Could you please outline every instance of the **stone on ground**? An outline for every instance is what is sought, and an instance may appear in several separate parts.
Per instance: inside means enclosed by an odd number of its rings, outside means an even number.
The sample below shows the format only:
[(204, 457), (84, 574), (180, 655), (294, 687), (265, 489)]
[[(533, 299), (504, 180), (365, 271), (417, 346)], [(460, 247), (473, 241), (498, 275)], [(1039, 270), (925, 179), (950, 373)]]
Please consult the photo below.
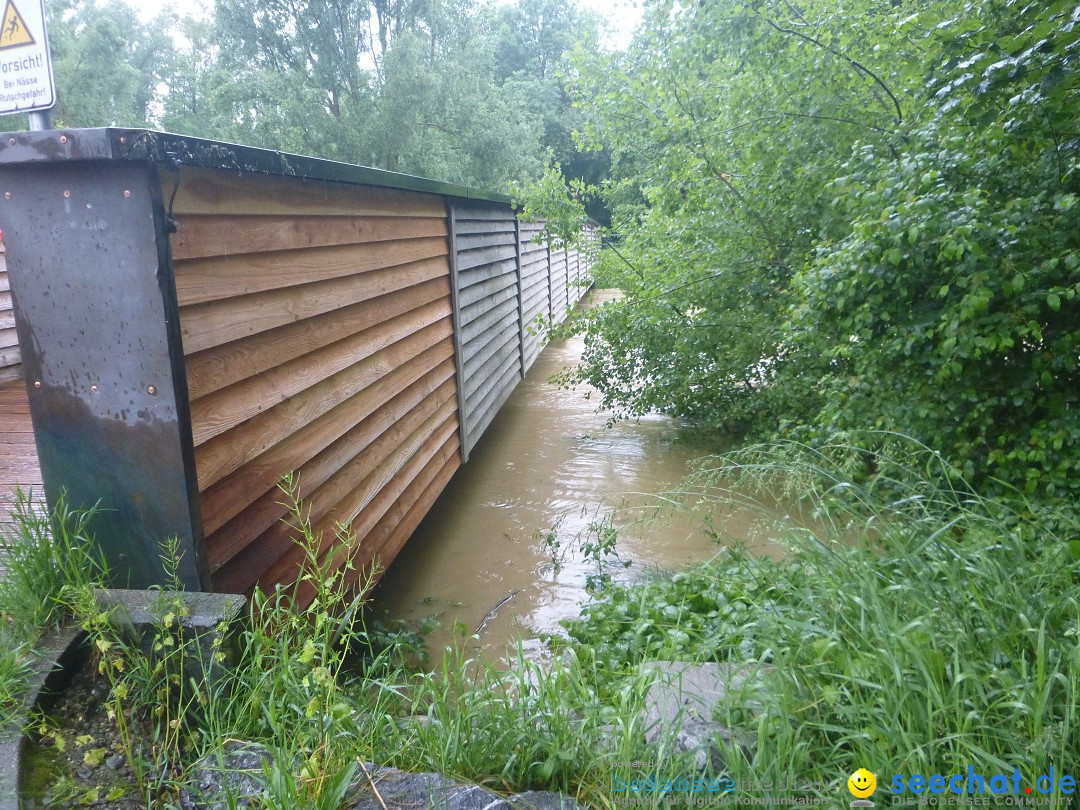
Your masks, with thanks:
[[(349, 792), (348, 810), (485, 810), (579, 810), (579, 805), (567, 796), (552, 792), (533, 791), (505, 797), (496, 794), (480, 786), (459, 782), (437, 773), (409, 773), (396, 769), (365, 763)], [(262, 806), (262, 795), (266, 785), (264, 773), (273, 763), (273, 753), (264, 746), (234, 741), (226, 746), (221, 756), (207, 755), (195, 766), (190, 787), (181, 797), (182, 810), (223, 810)]]
[(724, 745), (737, 744), (745, 750), (752, 748), (755, 742), (748, 733), (732, 729), (713, 719), (716, 706), (737, 693), (746, 704), (745, 692), (760, 688), (762, 669), (761, 665), (738, 665), (714, 663), (697, 664), (659, 661), (642, 663), (639, 670), (655, 674), (646, 699), (645, 725), (646, 743), (654, 745), (667, 736), (677, 753), (693, 753), (698, 770), (704, 771), (711, 766), (716, 773), (725, 768), (720, 740)]

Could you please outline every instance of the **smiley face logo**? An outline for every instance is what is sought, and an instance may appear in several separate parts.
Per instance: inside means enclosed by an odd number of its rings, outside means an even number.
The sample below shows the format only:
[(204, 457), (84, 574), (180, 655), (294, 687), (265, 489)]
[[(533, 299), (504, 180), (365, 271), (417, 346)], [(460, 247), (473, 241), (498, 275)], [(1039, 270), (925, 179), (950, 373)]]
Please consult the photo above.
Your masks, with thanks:
[(851, 774), (847, 782), (848, 788), (851, 794), (859, 799), (865, 799), (871, 796), (876, 790), (876, 776), (868, 770), (864, 768), (860, 768)]

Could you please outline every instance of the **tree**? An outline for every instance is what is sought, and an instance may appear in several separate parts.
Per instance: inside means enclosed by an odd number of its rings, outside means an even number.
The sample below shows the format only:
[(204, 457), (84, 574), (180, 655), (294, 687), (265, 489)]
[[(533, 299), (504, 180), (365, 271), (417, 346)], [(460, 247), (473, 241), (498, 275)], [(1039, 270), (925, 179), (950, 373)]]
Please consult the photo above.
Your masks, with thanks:
[(1076, 128), (1080, 7), (1074, 0), (1036, 6), (1015, 2), (989, 4), (937, 23), (926, 43), (935, 56), (926, 91), (933, 116), (911, 134), (898, 156), (866, 146), (858, 150), (829, 187), (836, 207), (852, 222), (849, 234), (834, 243), (823, 243), (796, 281), (792, 325), (800, 352), (827, 360), (818, 386), (824, 403), (805, 431), (814, 439), (867, 426), (913, 434), (946, 453), (957, 473), (986, 486), (998, 481), (1036, 495), (1080, 493), (1080, 416), (1074, 406), (1080, 375), (1080, 134)]
[(825, 0), (735, 2), (685, 5), (655, 0), (629, 54), (581, 59), (576, 98), (587, 110), (589, 139), (611, 148), (615, 180), (607, 189), (621, 241), (602, 267), (628, 291), (627, 300), (586, 317), (586, 363), (569, 379), (589, 381), (624, 415), (660, 409), (724, 430), (761, 435), (785, 434), (823, 443), (843, 438), (872, 450), (886, 442), (881, 431), (906, 433), (942, 451), (958, 474), (983, 487), (1005, 485), (1047, 495), (1080, 492), (1080, 419), (1073, 404), (1080, 358), (1080, 256), (1077, 106), (1080, 9), (1075, 0), (1040, 3), (856, 2), (839, 11)]
[(816, 2), (798, 8), (786, 2), (680, 4), (659, 0), (646, 4), (644, 20), (629, 51), (606, 56), (578, 55), (574, 97), (586, 115), (585, 145), (610, 149), (613, 179), (606, 189), (620, 252), (605, 259), (605, 272), (628, 292), (625, 300), (588, 316), (585, 363), (571, 379), (589, 382), (601, 390), (604, 405), (629, 416), (654, 409), (690, 418), (722, 431), (744, 431), (772, 427), (814, 392), (783, 371), (792, 360), (783, 324), (791, 276), (819, 237), (842, 233), (843, 223), (833, 215), (822, 189), (857, 140), (866, 140), (893, 149), (902, 137), (906, 97), (896, 76), (913, 57), (914, 46), (900, 44), (887, 53), (872, 47), (896, 16), (891, 4), (863, 2), (840, 13), (832, 3)]
[[(163, 66), (169, 61), (173, 48), (169, 31), (176, 19), (167, 11), (148, 24), (141, 23), (135, 10), (124, 3), (99, 5), (93, 0), (63, 0), (47, 6), (50, 45), (58, 100), (52, 114), (57, 126), (72, 127), (105, 126), (145, 126), (154, 119), (160, 102), (158, 88), (164, 76)], [(7, 128), (25, 128), (25, 116), (8, 116)]]

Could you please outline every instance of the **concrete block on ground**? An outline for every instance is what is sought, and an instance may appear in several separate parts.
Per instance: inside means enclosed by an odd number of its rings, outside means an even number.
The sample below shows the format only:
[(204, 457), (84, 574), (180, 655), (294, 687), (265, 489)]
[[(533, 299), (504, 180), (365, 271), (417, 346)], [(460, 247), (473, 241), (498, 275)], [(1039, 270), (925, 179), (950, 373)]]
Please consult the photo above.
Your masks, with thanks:
[(749, 732), (731, 728), (713, 719), (718, 705), (735, 695), (745, 703), (755, 703), (751, 692), (762, 687), (762, 677), (766, 668), (759, 664), (747, 665), (713, 663), (695, 664), (684, 662), (657, 661), (640, 664), (639, 671), (654, 674), (646, 699), (645, 724), (646, 743), (656, 744), (666, 737), (670, 739), (677, 753), (694, 753), (697, 768), (704, 772), (710, 765), (715, 772), (721, 772), (725, 766), (719, 741), (725, 744), (736, 744), (748, 751), (757, 743)]

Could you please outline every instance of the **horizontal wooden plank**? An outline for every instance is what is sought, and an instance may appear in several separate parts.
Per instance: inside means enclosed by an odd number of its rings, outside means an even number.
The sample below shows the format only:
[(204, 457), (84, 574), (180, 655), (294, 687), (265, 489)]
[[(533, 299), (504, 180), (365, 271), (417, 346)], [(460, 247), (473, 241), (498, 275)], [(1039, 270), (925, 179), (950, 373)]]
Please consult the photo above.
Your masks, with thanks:
[(511, 319), (498, 331), (491, 331), (485, 334), (483, 341), (477, 341), (466, 360), (464, 375), (467, 382), (475, 379), (478, 372), (493, 355), (501, 351), (518, 351), (518, 342), (520, 338), (519, 327), (516, 319)]
[(475, 414), (490, 397), (492, 390), (506, 386), (513, 388), (516, 384), (512, 372), (516, 373), (520, 379), (520, 359), (516, 345), (511, 347), (512, 351), (502, 351), (492, 355), (480, 372), (474, 376), (473, 381), (480, 383), (472, 387), (466, 384), (466, 422), (471, 425)]
[(42, 492), (42, 479), (37, 457), (26, 388), (22, 380), (5, 380), (5, 374), (14, 370), (10, 367), (0, 370), (0, 429), (4, 439), (0, 446), (0, 523), (5, 523), (9, 520), (16, 489), (21, 488), (24, 492), (31, 491), (38, 497)]
[(547, 271), (547, 255), (546, 251), (541, 251), (532, 254), (528, 253), (522, 253), (522, 272), (526, 277), (534, 275), (544, 275)]
[(18, 345), (18, 339), (16, 330), (13, 326), (5, 329), (0, 329), (0, 347), (6, 348)]
[(539, 273), (532, 276), (528, 276), (524, 278), (522, 288), (525, 295), (531, 295), (534, 293), (541, 293), (545, 294), (548, 288), (549, 280), (548, 274), (545, 269), (545, 273)]
[(508, 234), (514, 237), (516, 233), (513, 218), (501, 221), (487, 220), (460, 220), (455, 220), (454, 229), (456, 237), (486, 234)]
[(538, 295), (542, 296), (546, 298), (550, 288), (550, 277), (546, 274), (537, 280), (532, 281), (526, 285), (525, 294), (528, 298)]
[(497, 311), (501, 312), (506, 311), (505, 303), (512, 300), (515, 310), (517, 306), (517, 292), (516, 285), (512, 285), (491, 293), (486, 297), (469, 304), (461, 306), (459, 322), (462, 329), (462, 342), (468, 342), (476, 333), (477, 329), (473, 325), (486, 316), (490, 316)]
[(275, 486), (286, 473), (301, 469), (303, 465), (330, 447), (386, 404), (401, 397), (427, 396), (455, 373), (452, 358), (441, 344), (400, 365), (386, 380), (387, 385), (365, 389), (321, 416), (313, 420), (254, 460), (202, 492), (201, 502), (204, 530), (208, 535), (216, 531), (239, 514), (258, 497)]
[(527, 345), (525, 353), (525, 369), (527, 374), (534, 364), (536, 359), (541, 353), (544, 344), (539, 342), (533, 345)]
[(493, 263), (511, 260), (516, 262), (516, 251), (513, 245), (505, 245), (473, 250), (465, 252), (458, 251), (456, 263), (458, 271), (463, 273), (472, 269)]
[[(313, 521), (312, 527), (316, 534), (322, 536), (321, 556), (324, 560), (331, 555), (341, 558), (355, 552), (355, 546), (341, 549), (334, 532), (335, 523), (351, 521), (350, 539), (361, 544), (365, 535), (389, 509), (430, 459), (458, 429), (452, 408), (443, 424), (433, 430), (425, 424), (397, 452), (383, 462), (357, 485), (342, 495), (322, 520)], [(299, 571), (302, 553), (291, 540), (290, 535), (296, 531), (283, 526), (274, 528), (251, 546), (259, 555), (258, 563), (248, 559), (245, 568), (258, 570), (263, 562), (273, 558), (261, 578), (264, 587), (293, 581)], [(232, 572), (230, 566), (222, 570), (223, 577), (238, 574), (249, 577), (252, 571)], [(254, 583), (236, 582), (247, 590)]]
[[(281, 177), (183, 166), (180, 170), (180, 181), (172, 207), (174, 215), (195, 213), (229, 215), (241, 211), (252, 214), (287, 214), (297, 213), (356, 216), (361, 215), (397, 215), (447, 217), (445, 200), (441, 195), (290, 177)], [(177, 176), (166, 168), (159, 168), (160, 183), (166, 195), (171, 195)]]
[(461, 259), (466, 259), (472, 253), (496, 247), (508, 248), (507, 253), (516, 256), (516, 239), (512, 230), (507, 233), (455, 235), (455, 246)]
[(449, 278), (444, 276), (405, 289), (362, 301), (327, 313), (281, 326), (254, 336), (210, 348), (189, 356), (185, 361), (190, 399), (194, 400), (316, 350), (402, 314), (442, 299), (449, 300)]
[(204, 490), (223, 477), (246, 464), (286, 437), (365, 388), (377, 385), (388, 388), (393, 385), (391, 373), (407, 361), (436, 346), (443, 350), (452, 349), (450, 321), (443, 320), (425, 328), (345, 369), (202, 445), (196, 452), (196, 465), (200, 490)]
[(272, 291), (220, 301), (206, 302), (181, 309), (180, 321), (185, 353), (189, 354), (272, 329), (299, 320), (312, 317), (449, 274), (449, 268), (445, 257), (420, 261), (398, 267), (372, 271), (334, 280), (309, 284), (292, 289)]
[(510, 395), (520, 380), (520, 371), (516, 361), (512, 364), (506, 364), (494, 382), (483, 399), (478, 402), (468, 415), (467, 422), (469, 426), (467, 430), (468, 435), (475, 447), (475, 442), (479, 440), (502, 405)]
[[(309, 498), (312, 523), (317, 532), (330, 533), (337, 524), (352, 521), (355, 534), (363, 542), (367, 532), (396, 499), (415, 473), (405, 476), (398, 476), (411, 465), (415, 467), (417, 455), (426, 449), (429, 453), (445, 442), (456, 429), (456, 399), (446, 399), (409, 430), (395, 430), (376, 440), (368, 451), (357, 458)], [(390, 485), (396, 477), (399, 485), (396, 492)]]
[(0, 330), (7, 329), (13, 329), (15, 326), (15, 321), (14, 314), (10, 309), (5, 311), (0, 311)]
[[(442, 431), (434, 436), (410, 462), (408, 468), (397, 474), (391, 486), (399, 494), (390, 504), (379, 504), (379, 514), (370, 507), (360, 514), (353, 528), (354, 536), (361, 539), (350, 547), (338, 547), (335, 553), (329, 551), (322, 563), (336, 571), (341, 569), (347, 562), (352, 561), (355, 568), (363, 570), (372, 564), (374, 556), (378, 554), (385, 542), (383, 538), (386, 532), (376, 532), (379, 525), (397, 524), (428, 488), (437, 474), (458, 451), (456, 420), (450, 423), (453, 429), (448, 435)], [(307, 598), (300, 592), (301, 602)]]
[(541, 285), (523, 293), (522, 302), (522, 308), (524, 315), (524, 320), (527, 322), (537, 313), (547, 308), (547, 289), (546, 285)]
[(0, 367), (0, 384), (10, 383), (23, 380), (24, 376), (23, 368), (21, 364)]
[(516, 275), (512, 272), (493, 276), (482, 281), (459, 289), (459, 306), (463, 308), (471, 306), (492, 295), (499, 293), (505, 289), (510, 288), (516, 291), (517, 281)]
[(546, 297), (539, 298), (535, 305), (525, 312), (524, 323), (525, 329), (536, 331), (542, 328), (537, 318), (547, 319), (549, 316), (549, 311), (550, 303)]
[[(426, 418), (425, 399), (440, 405), (446, 400), (456, 398), (454, 380), (441, 372), (441, 367), (429, 373), (371, 414), (298, 468), (293, 482), (302, 501), (306, 501), (312, 493), (351, 460), (363, 452), (379, 437), (399, 423)], [(287, 514), (281, 491), (275, 484), (207, 538), (208, 558), (212, 569), (216, 571)], [(445, 376), (441, 384), (433, 389), (427, 377)]]
[[(482, 265), (466, 270), (459, 270), (458, 277), (458, 289), (461, 294), (479, 284), (483, 284), (493, 278), (508, 278), (516, 280), (516, 264), (513, 257), (509, 257), (498, 262)], [(470, 303), (484, 296), (470, 293)]]
[[(413, 396), (396, 397), (377, 410), (312, 459), (300, 467), (294, 479), (298, 494), (311, 516), (319, 516), (320, 498), (326, 498), (325, 482), (345, 476), (360, 481), (398, 445), (435, 414), (455, 405), (454, 381), (448, 380), (428, 395), (422, 387), (409, 387)], [(275, 486), (219, 530), (207, 538), (208, 558), (212, 571), (218, 570), (259, 537), (272, 530), (289, 513), (281, 493)]]
[(455, 220), (490, 220), (515, 219), (513, 208), (508, 204), (477, 201), (453, 200), (453, 210)]
[(448, 254), (448, 243), (445, 237), (426, 238), (318, 248), (301, 251), (286, 251), (177, 261), (174, 269), (178, 301), (181, 306), (326, 280), (404, 264)]
[(340, 217), (287, 215), (283, 216), (255, 216), (247, 214), (217, 215), (188, 214), (177, 218), (177, 230), (170, 240), (174, 260), (274, 251), (298, 250), (329, 246), (445, 236), (447, 232), (446, 222), (441, 218), (368, 216)]
[[(384, 570), (390, 565), (444, 490), (461, 465), (458, 439), (454, 435), (413, 481), (395, 504), (391, 511), (369, 535), (371, 544), (362, 544), (355, 559), (355, 569), (345, 572), (343, 585), (347, 587), (354, 586), (373, 564)], [(380, 540), (385, 531), (384, 526), (390, 529), (386, 540)], [(404, 516), (398, 516), (404, 508)]]
[[(459, 327), (462, 345), (467, 348), (480, 336), (492, 328), (500, 329), (506, 317), (512, 317), (516, 319), (517, 315), (516, 297), (508, 297), (493, 306), (478, 317), (466, 322), (464, 316), (462, 317), (463, 327)], [(467, 357), (469, 352), (465, 351)]]
[(17, 345), (3, 348), (0, 348), (0, 367), (7, 367), (17, 365), (21, 363), (21, 354), (20, 349)]
[(197, 446), (330, 377), (381, 350), (441, 320), (446, 320), (446, 332), (450, 334), (450, 302), (445, 298), (410, 311), (338, 341), (324, 348), (272, 368), (261, 374), (193, 401), (191, 405), (193, 442)]

